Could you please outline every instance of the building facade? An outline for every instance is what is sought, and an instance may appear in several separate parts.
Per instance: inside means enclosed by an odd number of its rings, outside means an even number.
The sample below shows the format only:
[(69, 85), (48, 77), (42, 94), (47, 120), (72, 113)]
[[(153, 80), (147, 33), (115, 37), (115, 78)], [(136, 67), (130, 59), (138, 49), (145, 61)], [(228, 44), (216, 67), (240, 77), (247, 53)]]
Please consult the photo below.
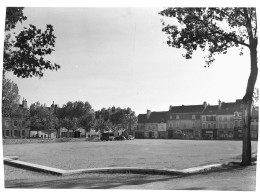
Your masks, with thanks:
[[(181, 139), (212, 139), (210, 140), (219, 139), (229, 140), (236, 139), (242, 139), (243, 127), (242, 100), (239, 99), (234, 102), (230, 102), (226, 103), (219, 100), (217, 105), (210, 105), (205, 102), (201, 105), (177, 106), (170, 106), (169, 111), (165, 112), (152, 112), (147, 109), (147, 114), (138, 114), (138, 123), (134, 134), (136, 138), (158, 138)], [(251, 139), (257, 140), (258, 136), (258, 119), (259, 115), (257, 106), (252, 109), (251, 132)]]
[(183, 106), (185, 105), (179, 106), (170, 106), (167, 116), (167, 128), (168, 138), (171, 139), (200, 139), (201, 137), (201, 121), (200, 116), (205, 108), (206, 108), (206, 104), (204, 101), (203, 105), (195, 105)]
[(20, 104), (17, 110), (11, 115), (13, 116), (8, 116), (2, 115), (2, 137), (5, 138), (29, 138), (30, 134), (30, 129), (29, 125), (30, 123), (28, 117), (27, 101), (24, 99), (23, 98), (22, 104)]
[(157, 138), (165, 138), (167, 137), (166, 128), (166, 121), (167, 113), (166, 111), (162, 112), (152, 112), (149, 110), (147, 110), (147, 114), (139, 114), (138, 117), (138, 123), (135, 131), (134, 134), (136, 139), (140, 138), (140, 139), (144, 138), (148, 138), (152, 139)]

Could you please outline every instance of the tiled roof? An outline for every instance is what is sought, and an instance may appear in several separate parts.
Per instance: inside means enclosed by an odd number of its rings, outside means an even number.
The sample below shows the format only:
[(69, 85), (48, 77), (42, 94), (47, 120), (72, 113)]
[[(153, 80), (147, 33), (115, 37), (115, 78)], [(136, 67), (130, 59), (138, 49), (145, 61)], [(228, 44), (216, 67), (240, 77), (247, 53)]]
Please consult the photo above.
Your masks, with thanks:
[(191, 105), (185, 106), (187, 105), (183, 105), (181, 106), (172, 106), (169, 111), (169, 113), (199, 113), (203, 111), (204, 107), (203, 105)]
[(242, 100), (239, 99), (235, 101), (237, 102), (229, 102), (227, 103), (223, 102), (222, 101), (221, 106), (220, 110), (218, 105), (216, 105), (210, 106), (210, 105), (203, 111), (203, 115), (233, 115), (235, 111), (236, 112), (240, 112), (241, 110), (241, 106)]
[(164, 112), (151, 112), (149, 119), (147, 119), (147, 114), (139, 114), (138, 117), (138, 123), (157, 123), (166, 122), (167, 120), (167, 111), (162, 111)]
[(236, 103), (228, 103), (222, 102), (221, 107), (220, 111), (219, 109), (217, 113), (219, 115), (233, 115), (234, 113), (235, 112), (240, 109), (238, 108), (240, 107), (236, 106)]
[(212, 105), (214, 106), (208, 105), (204, 111), (203, 110), (203, 115), (216, 115), (218, 110), (218, 105)]

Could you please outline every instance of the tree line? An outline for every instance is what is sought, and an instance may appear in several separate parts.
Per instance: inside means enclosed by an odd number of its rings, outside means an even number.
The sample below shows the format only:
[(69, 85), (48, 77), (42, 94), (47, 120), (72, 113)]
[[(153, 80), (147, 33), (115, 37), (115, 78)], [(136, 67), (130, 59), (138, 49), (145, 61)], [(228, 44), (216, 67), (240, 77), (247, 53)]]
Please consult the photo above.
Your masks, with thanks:
[(86, 131), (90, 131), (90, 129), (94, 129), (101, 132), (110, 130), (114, 130), (122, 128), (126, 129), (131, 128), (131, 125), (137, 123), (137, 118), (134, 111), (130, 108), (122, 108), (113, 106), (108, 108), (103, 108), (100, 110), (95, 111), (92, 107), (89, 102), (75, 101), (69, 101), (61, 107), (53, 104), (49, 107), (39, 102), (32, 103), (29, 108), (19, 108), (19, 102), (20, 98), (19, 91), (17, 84), (3, 76), (2, 105), (2, 116), (7, 117), (22, 118), (26, 120), (28, 124), (31, 130), (43, 131), (56, 129), (58, 135), (60, 128), (65, 128), (74, 132), (76, 129), (81, 128), (85, 129)]

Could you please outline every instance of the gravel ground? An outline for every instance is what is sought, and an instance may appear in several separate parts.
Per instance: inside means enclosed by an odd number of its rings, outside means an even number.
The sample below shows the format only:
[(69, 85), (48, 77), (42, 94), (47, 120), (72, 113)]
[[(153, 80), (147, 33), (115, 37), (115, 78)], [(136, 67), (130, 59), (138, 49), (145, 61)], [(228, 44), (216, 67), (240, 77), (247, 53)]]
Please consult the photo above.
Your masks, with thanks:
[[(3, 145), (4, 156), (19, 156), (19, 160), (66, 170), (91, 168), (104, 167), (140, 167), (161, 168), (184, 169), (207, 164), (218, 163), (229, 161), (234, 161), (242, 152), (242, 141), (222, 141), (170, 140), (154, 140), (148, 139), (146, 140), (118, 141), (108, 142), (76, 142), (33, 144), (21, 144)], [(255, 152), (257, 148), (257, 142), (252, 142), (252, 151)]]

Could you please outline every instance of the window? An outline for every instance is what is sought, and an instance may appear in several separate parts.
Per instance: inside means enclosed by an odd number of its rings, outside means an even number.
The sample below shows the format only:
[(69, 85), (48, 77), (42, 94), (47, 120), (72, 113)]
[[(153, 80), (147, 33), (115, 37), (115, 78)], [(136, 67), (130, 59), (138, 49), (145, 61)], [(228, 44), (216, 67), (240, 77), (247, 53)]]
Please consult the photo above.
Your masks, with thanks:
[(18, 129), (17, 133), (17, 137), (20, 137), (21, 135), (21, 133)]
[(22, 130), (22, 136), (25, 136), (25, 130)]
[(9, 136), (9, 130), (5, 130), (5, 136)]
[(224, 126), (225, 130), (227, 127), (227, 123), (225, 123)]
[(241, 119), (239, 122), (239, 126), (242, 127), (243, 126), (242, 121)]
[(192, 115), (192, 119), (195, 119), (195, 115)]
[(14, 136), (15, 136), (19, 135), (17, 134), (17, 130), (14, 130)]
[(206, 124), (204, 122), (202, 125), (203, 130), (204, 129), (206, 128)]
[(211, 128), (211, 124), (209, 122), (207, 125), (208, 130), (209, 129)]
[(9, 127), (9, 120), (5, 120), (5, 126), (8, 127)]
[(202, 120), (205, 121), (206, 121), (206, 117), (204, 116), (202, 116)]
[(234, 121), (235, 127), (238, 127), (238, 121), (236, 120)]
[(15, 127), (19, 124), (18, 123), (16, 119), (13, 124)]
[(214, 129), (216, 129), (216, 123), (214, 123), (213, 126)]
[(176, 122), (176, 128), (180, 127), (179, 126), (179, 122)]
[(176, 119), (179, 119), (179, 115), (176, 115)]

